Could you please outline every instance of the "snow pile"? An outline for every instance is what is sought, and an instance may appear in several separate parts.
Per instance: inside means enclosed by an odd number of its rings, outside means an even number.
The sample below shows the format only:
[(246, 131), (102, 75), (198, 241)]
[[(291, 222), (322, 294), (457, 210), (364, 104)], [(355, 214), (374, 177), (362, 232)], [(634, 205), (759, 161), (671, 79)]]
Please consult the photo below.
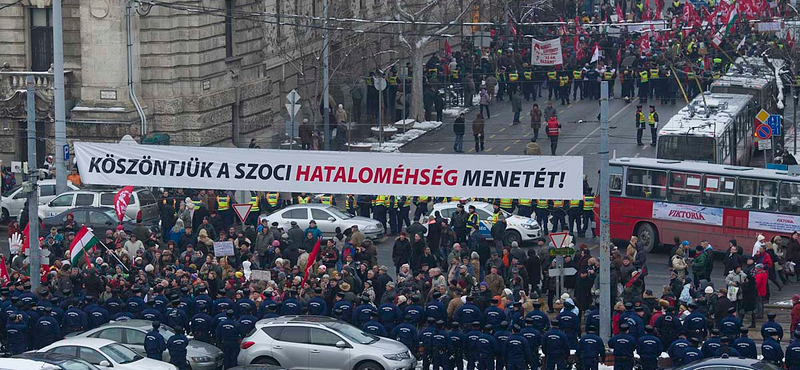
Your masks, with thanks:
[(434, 121), (426, 121), (422, 122), (418, 122), (414, 123), (413, 128), (416, 129), (420, 130), (429, 131), (437, 129), (441, 127), (442, 126), (442, 122)]
[[(408, 130), (404, 133), (399, 131), (392, 136), (390, 140), (385, 140), (383, 144), (380, 144), (376, 138), (368, 138), (361, 142), (357, 142), (353, 143), (353, 146), (362, 146), (371, 145), (371, 151), (384, 153), (399, 152), (402, 147), (430, 131), (440, 128), (443, 124), (437, 121), (414, 122), (409, 120), (402, 121), (409, 124), (413, 123), (413, 128)], [(384, 131), (388, 126), (384, 126)]]
[(465, 113), (469, 110), (467, 108), (459, 107), (451, 107), (453, 108), (448, 108), (443, 110), (443, 114), (446, 116), (451, 117), (456, 117), (460, 115), (461, 113)]
[(778, 306), (782, 306), (791, 307), (792, 305), (792, 304), (791, 300), (786, 300), (782, 301), (779, 301), (772, 304)]

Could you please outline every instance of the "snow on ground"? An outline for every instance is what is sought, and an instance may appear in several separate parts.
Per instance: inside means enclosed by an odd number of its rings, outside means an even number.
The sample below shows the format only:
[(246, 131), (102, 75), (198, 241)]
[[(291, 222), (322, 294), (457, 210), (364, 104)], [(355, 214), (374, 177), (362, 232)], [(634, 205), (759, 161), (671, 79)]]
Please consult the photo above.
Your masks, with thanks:
[(448, 108), (443, 110), (443, 114), (446, 116), (451, 117), (456, 117), (460, 114), (462, 113), (466, 113), (468, 110), (468, 108), (460, 107), (451, 107), (453, 108)]
[[(362, 142), (353, 143), (354, 146), (370, 144), (372, 152), (381, 152), (386, 153), (397, 152), (405, 145), (418, 138), (428, 132), (439, 128), (443, 125), (442, 122), (434, 121), (427, 121), (423, 122), (415, 122), (412, 129), (407, 130), (405, 133), (401, 132), (398, 132), (392, 136), (390, 140), (385, 140), (383, 144), (379, 143), (377, 138), (372, 137), (366, 139)], [(414, 121), (407, 120), (409, 121), (409, 123)]]
[(791, 307), (792, 305), (791, 300), (782, 300), (784, 301), (780, 301), (772, 303), (773, 304), (779, 306), (784, 306)]

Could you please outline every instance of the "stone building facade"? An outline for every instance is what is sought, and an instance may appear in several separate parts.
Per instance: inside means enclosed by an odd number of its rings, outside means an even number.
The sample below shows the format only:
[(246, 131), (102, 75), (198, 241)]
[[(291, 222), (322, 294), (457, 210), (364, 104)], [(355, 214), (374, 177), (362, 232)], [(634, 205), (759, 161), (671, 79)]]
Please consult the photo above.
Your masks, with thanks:
[[(154, 6), (132, 3), (130, 22), (131, 47), (129, 52), (126, 0), (62, 0), (66, 106), (68, 141), (116, 141), (127, 134), (139, 139), (145, 134), (168, 134), (172, 145), (207, 146), (246, 146), (250, 138), (258, 137), (260, 147), (278, 147), (284, 132), (286, 93), (302, 84), (310, 84), (319, 73), (320, 28), (304, 27), (298, 34), (293, 27), (277, 23), (292, 21), (268, 15), (253, 17), (251, 12), (294, 14), (321, 16), (323, 0), (192, 0), (178, 3), (167, 0)], [(52, 0), (0, 0), (0, 159), (23, 159), (26, 153), (25, 136), (24, 78), (33, 74), (37, 80), (37, 105), (41, 143), (40, 153), (53, 153), (52, 90)], [(387, 0), (347, 0), (341, 2), (331, 1), (330, 16), (378, 19), (385, 17), (392, 7)], [(393, 47), (397, 37), (378, 33), (373, 40), (363, 41), (376, 51)], [(133, 85), (148, 123), (144, 126), (129, 94), (128, 51), (131, 56), (130, 71)], [(397, 55), (386, 55), (373, 65), (348, 63), (349, 73), (358, 76)], [(343, 32), (333, 37), (332, 50), (348, 44), (348, 37), (365, 33)], [(345, 97), (350, 89), (345, 78), (331, 87), (332, 95)], [(292, 63), (292, 58), (306, 58), (310, 63)], [(209, 11), (187, 11), (186, 7), (203, 7)], [(311, 101), (303, 101), (305, 113), (310, 112)], [(293, 43), (302, 43), (302, 48), (293, 47)]]

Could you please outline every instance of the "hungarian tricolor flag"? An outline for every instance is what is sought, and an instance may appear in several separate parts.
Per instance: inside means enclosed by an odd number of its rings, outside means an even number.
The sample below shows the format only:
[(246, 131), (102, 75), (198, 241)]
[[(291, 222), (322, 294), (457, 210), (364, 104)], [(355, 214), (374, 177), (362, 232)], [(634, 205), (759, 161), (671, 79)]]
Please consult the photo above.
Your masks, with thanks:
[(722, 13), (722, 20), (724, 24), (725, 29), (724, 34), (726, 35), (735, 30), (735, 24), (738, 19), (738, 13), (736, 5), (722, 5), (726, 4), (726, 0), (721, 2), (720, 11), (724, 8), (727, 10)]
[(84, 225), (77, 234), (70, 247), (70, 259), (72, 266), (77, 266), (78, 262), (81, 258), (85, 259), (87, 266), (91, 266), (87, 252), (92, 248), (99, 243), (98, 238)]
[(307, 264), (306, 264), (304, 273), (304, 277), (299, 288), (303, 289), (308, 278), (310, 269), (312, 268), (314, 264), (317, 259), (319, 252), (321, 240), (323, 238), (319, 238), (316, 243), (309, 255)]

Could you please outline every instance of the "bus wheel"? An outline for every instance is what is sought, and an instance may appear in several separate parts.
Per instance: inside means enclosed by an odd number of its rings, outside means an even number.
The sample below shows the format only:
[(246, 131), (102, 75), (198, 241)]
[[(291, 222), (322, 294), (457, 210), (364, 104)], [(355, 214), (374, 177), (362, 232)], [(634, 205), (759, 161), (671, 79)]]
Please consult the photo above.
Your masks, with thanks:
[(637, 228), (635, 234), (640, 242), (643, 243), (644, 251), (648, 253), (652, 251), (658, 242), (658, 238), (657, 234), (653, 225), (648, 223), (641, 223)]

